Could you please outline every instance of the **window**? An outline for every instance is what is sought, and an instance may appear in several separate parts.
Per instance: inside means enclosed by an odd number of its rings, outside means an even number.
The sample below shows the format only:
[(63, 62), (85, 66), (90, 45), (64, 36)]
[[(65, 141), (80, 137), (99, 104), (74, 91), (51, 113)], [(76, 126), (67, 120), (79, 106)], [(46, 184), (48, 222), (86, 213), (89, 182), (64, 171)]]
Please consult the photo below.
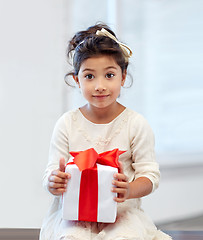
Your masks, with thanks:
[[(143, 114), (147, 119), (155, 132), (156, 140), (156, 150), (158, 159), (160, 163), (165, 165), (172, 164), (203, 162), (203, 85), (202, 74), (203, 59), (202, 61), (203, 51), (202, 43), (203, 41), (202, 24), (203, 20), (202, 13), (203, 3), (199, 1), (185, 0), (184, 3), (171, 1), (160, 1), (154, 0), (150, 1), (132, 0), (105, 0), (102, 5), (100, 1), (89, 1), (76, 0), (73, 5), (73, 17), (72, 21), (74, 32), (78, 30), (94, 24), (99, 20), (103, 21), (110, 25), (116, 32), (119, 39), (130, 46), (134, 53), (130, 65), (129, 70), (134, 80), (133, 86), (129, 89), (123, 89), (120, 100), (125, 105)], [(71, 108), (79, 105), (83, 103), (76, 90), (71, 96), (72, 101)], [(83, 4), (90, 6), (83, 12), (84, 7), (77, 8)]]

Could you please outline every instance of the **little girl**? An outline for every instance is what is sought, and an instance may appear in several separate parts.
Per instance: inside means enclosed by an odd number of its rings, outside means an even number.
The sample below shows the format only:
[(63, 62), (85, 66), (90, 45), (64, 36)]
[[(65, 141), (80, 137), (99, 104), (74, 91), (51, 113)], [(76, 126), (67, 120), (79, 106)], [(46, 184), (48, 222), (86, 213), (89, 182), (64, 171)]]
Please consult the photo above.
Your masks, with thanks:
[[(73, 63), (74, 71), (66, 75), (71, 75), (87, 101), (87, 104), (79, 108), (63, 114), (56, 124), (51, 141), (48, 165), (43, 180), (44, 185), (54, 197), (54, 201), (43, 223), (40, 235), (40, 240), (88, 240), (92, 239), (113, 240), (168, 240), (172, 238), (157, 229), (150, 219), (146, 216), (141, 208), (141, 202), (140, 198), (149, 194), (158, 187), (160, 174), (158, 165), (155, 160), (154, 147), (154, 139), (152, 131), (146, 120), (139, 114), (129, 109), (117, 102), (121, 88), (125, 83), (129, 59), (132, 53), (129, 47), (118, 41), (114, 33), (105, 25), (99, 24), (88, 28), (86, 31), (80, 31), (71, 39), (68, 49), (68, 57), (73, 53)], [(117, 217), (115, 223), (103, 223), (76, 221), (70, 221), (62, 219), (62, 195), (68, 187), (68, 181), (71, 177), (69, 173), (65, 173), (65, 165), (70, 159), (70, 151), (82, 151), (90, 148), (94, 148), (99, 153), (115, 149), (116, 148), (126, 152), (119, 156), (120, 166), (121, 171), (114, 176), (113, 184), (115, 187), (111, 190), (118, 194), (114, 200), (118, 203)]]

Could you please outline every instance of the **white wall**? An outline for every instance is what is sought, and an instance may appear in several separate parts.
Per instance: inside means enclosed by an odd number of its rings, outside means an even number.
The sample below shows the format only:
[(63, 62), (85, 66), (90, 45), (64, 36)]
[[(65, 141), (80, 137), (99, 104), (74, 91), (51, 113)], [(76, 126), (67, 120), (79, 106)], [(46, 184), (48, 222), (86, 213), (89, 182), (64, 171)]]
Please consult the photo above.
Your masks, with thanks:
[(181, 220), (187, 218), (198, 216), (203, 214), (203, 196), (202, 192), (203, 180), (203, 165), (198, 165), (196, 166), (186, 166), (165, 168), (161, 168), (161, 179), (159, 188), (155, 192), (150, 195), (143, 198), (143, 208), (148, 215), (158, 224), (165, 222), (170, 222), (174, 220)]
[[(33, 1), (21, 0), (0, 0), (0, 27), (1, 31), (0, 46), (0, 181), (1, 198), (0, 203), (0, 228), (6, 227), (13, 228), (39, 228), (52, 198), (42, 189), (42, 176), (47, 163), (48, 151), (51, 134), (56, 120), (65, 110), (81, 105), (83, 101), (77, 91), (66, 87), (63, 80), (64, 74), (68, 70), (65, 61), (65, 46), (70, 36), (79, 29), (83, 29), (99, 20), (111, 24), (107, 11), (107, 0), (102, 5), (100, 0), (93, 1), (71, 0), (56, 1), (52, 0), (37, 0)], [(130, 70), (134, 80), (134, 87), (123, 91), (122, 102), (126, 105), (144, 114), (148, 119), (154, 128), (162, 131), (162, 136), (167, 126), (171, 127), (170, 121), (158, 126), (147, 103), (152, 102), (157, 105), (156, 116), (163, 113), (158, 109), (158, 105), (164, 107), (159, 98), (153, 98), (153, 94), (148, 94), (151, 87), (145, 88), (151, 79), (155, 81), (160, 72), (154, 72), (151, 63), (156, 67), (157, 54), (167, 52), (165, 48), (159, 51), (158, 47), (162, 42), (156, 43), (157, 37), (149, 30), (159, 28), (159, 41), (167, 23), (170, 27), (170, 21), (175, 25), (172, 17), (175, 13), (177, 21), (179, 13), (183, 12), (182, 18), (191, 10), (190, 17), (200, 25), (202, 18), (195, 20), (194, 2), (200, 12), (203, 5), (200, 1), (189, 0), (185, 1), (164, 1), (120, 0), (119, 14), (120, 18), (118, 30), (120, 39), (130, 45), (135, 53), (131, 61)], [(192, 173), (182, 174), (178, 169), (174, 177), (165, 171), (158, 191), (144, 199), (144, 208), (155, 221), (169, 220), (174, 218), (185, 217), (203, 211), (201, 206), (203, 195), (194, 185), (201, 189), (202, 183), (202, 176), (193, 169)], [(168, 164), (174, 161), (175, 157), (163, 155), (159, 159), (160, 163)], [(187, 163), (191, 163), (194, 156), (188, 157)], [(156, 130), (156, 136), (160, 139), (160, 132)], [(164, 73), (170, 74), (170, 70), (164, 69)], [(199, 118), (197, 122), (201, 120), (202, 114), (198, 113)], [(198, 65), (193, 64), (193, 68), (199, 69)], [(199, 75), (194, 70), (196, 80)], [(165, 146), (170, 146), (169, 142), (165, 141)], [(187, 197), (189, 187), (191, 194)], [(180, 162), (184, 163), (185, 155)], [(157, 49), (152, 49), (155, 43)], [(161, 145), (158, 140), (158, 150)], [(161, 20), (163, 24), (159, 26)], [(202, 162), (202, 157), (198, 157)]]
[(37, 0), (33, 1), (21, 0), (17, 1), (13, 0), (4, 1), (0, 0), (0, 27), (1, 31), (0, 44), (0, 172), (0, 188), (1, 192), (0, 209), (0, 227), (39, 227), (43, 216), (47, 210), (49, 198), (42, 188), (42, 176), (47, 163), (48, 149), (52, 130), (56, 120), (62, 112), (62, 100), (63, 70), (64, 44), (63, 39), (66, 32), (64, 25), (64, 2), (51, 0)]

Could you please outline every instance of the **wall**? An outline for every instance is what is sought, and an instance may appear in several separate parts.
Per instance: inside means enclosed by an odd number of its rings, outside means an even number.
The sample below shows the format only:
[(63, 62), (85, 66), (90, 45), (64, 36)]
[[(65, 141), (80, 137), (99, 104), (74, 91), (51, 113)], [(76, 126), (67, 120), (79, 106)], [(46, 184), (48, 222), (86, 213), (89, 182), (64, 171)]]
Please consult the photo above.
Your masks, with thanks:
[(203, 178), (203, 164), (193, 166), (181, 166), (177, 167), (172, 166), (167, 168), (161, 167), (161, 179), (159, 187), (155, 192), (150, 195), (143, 198), (143, 208), (145, 211), (157, 224), (171, 222), (175, 220), (181, 220), (201, 215), (203, 214), (203, 204), (202, 206), (203, 198), (202, 190)]
[(21, 0), (17, 1), (13, 0), (6, 1), (0, 0), (0, 27), (1, 31), (0, 58), (0, 147), (0, 167), (1, 171), (0, 178), (1, 199), (0, 210), (0, 227), (39, 227), (50, 200), (42, 187), (42, 178), (45, 167), (47, 163), (48, 150), (51, 133), (56, 120), (62, 112), (62, 105), (63, 65), (64, 47), (63, 38), (65, 34), (63, 20), (64, 22), (64, 2), (48, 1), (31, 1)]

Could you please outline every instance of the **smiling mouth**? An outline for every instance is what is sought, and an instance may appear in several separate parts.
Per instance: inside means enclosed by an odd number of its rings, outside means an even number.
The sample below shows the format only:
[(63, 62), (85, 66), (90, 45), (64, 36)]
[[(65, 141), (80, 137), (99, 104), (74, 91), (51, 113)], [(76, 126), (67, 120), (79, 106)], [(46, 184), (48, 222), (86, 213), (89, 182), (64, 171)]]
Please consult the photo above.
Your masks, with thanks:
[(93, 97), (98, 98), (102, 98), (100, 99), (108, 97), (110, 95), (93, 95)]

